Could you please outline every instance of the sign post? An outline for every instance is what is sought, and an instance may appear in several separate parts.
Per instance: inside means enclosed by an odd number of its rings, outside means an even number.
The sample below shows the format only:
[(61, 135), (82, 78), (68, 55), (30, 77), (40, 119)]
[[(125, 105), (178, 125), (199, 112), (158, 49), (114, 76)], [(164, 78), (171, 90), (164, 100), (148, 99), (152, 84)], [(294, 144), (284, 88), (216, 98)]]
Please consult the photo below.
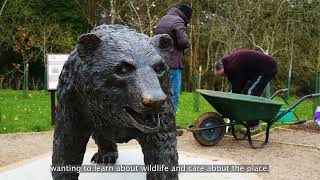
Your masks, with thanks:
[(54, 125), (55, 123), (55, 112), (56, 108), (55, 97), (55, 91), (51, 90), (50, 92), (51, 96), (51, 125)]
[(67, 54), (48, 54), (47, 57), (47, 90), (50, 92), (51, 96), (50, 95), (51, 101), (51, 124), (53, 125), (55, 124), (55, 120), (56, 100), (56, 92), (60, 74), (63, 68), (64, 63), (67, 61), (69, 55)]

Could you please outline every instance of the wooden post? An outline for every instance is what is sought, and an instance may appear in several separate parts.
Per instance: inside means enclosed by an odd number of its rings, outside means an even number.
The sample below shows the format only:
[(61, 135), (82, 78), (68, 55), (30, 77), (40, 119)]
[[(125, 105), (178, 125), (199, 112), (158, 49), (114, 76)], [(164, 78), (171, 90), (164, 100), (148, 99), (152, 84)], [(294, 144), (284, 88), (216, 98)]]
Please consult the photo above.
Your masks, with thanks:
[(51, 96), (51, 124), (54, 125), (55, 123), (55, 112), (56, 108), (55, 97), (55, 90), (51, 90), (50, 92)]
[[(316, 74), (316, 84), (315, 93), (320, 93), (320, 72), (319, 70)], [(316, 109), (319, 105), (320, 107), (320, 98), (318, 97), (319, 98), (314, 98), (314, 109)]]
[(198, 89), (201, 89), (201, 82), (202, 70), (202, 66), (199, 66), (199, 77), (198, 81), (199, 79), (198, 85)]

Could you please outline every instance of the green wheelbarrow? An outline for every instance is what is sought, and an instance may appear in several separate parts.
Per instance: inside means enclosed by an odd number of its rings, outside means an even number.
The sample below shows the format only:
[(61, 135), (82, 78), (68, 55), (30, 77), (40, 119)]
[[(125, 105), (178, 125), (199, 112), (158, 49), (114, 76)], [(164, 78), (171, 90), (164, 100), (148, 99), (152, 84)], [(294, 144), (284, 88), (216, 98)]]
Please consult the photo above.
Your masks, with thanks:
[[(194, 124), (189, 126), (187, 130), (193, 132), (193, 135), (197, 142), (205, 146), (212, 146), (217, 144), (223, 137), (226, 131), (227, 126), (231, 127), (232, 134), (235, 139), (243, 139), (247, 138), (251, 147), (255, 149), (264, 147), (268, 143), (269, 137), (270, 127), (281, 118), (303, 101), (308, 98), (312, 98), (320, 96), (320, 94), (312, 94), (304, 96), (284, 111), (278, 115), (277, 115), (283, 103), (271, 100), (277, 95), (286, 90), (286, 89), (277, 91), (270, 99), (254, 96), (216, 91), (204, 90), (199, 90), (198, 91), (209, 103), (209, 104), (215, 108), (217, 112), (208, 112), (199, 116)], [(249, 128), (246, 122), (252, 120), (261, 120), (267, 123), (265, 138), (264, 142), (257, 146), (253, 144)], [(246, 134), (240, 137), (235, 133), (235, 125), (243, 125), (246, 129)], [(224, 118), (230, 119), (230, 123), (225, 123)], [(300, 124), (306, 121), (299, 121), (291, 124)]]

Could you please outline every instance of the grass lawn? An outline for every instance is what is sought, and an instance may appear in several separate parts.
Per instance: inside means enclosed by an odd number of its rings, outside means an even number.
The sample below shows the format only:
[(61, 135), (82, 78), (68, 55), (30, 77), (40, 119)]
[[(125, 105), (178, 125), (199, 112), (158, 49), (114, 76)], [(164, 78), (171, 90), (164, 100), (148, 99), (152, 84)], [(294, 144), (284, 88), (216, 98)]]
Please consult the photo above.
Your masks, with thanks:
[(43, 131), (51, 129), (50, 103), (50, 94), (46, 91), (29, 91), (28, 96), (23, 98), (23, 91), (5, 90), (0, 90), (0, 111), (1, 115), (0, 124), (0, 133), (26, 132), (35, 131)]
[[(23, 98), (22, 91), (6, 90), (0, 90), (0, 134), (5, 133), (23, 132), (38, 131), (43, 131), (48, 130), (52, 128), (51, 124), (50, 105), (50, 94), (46, 91), (29, 91), (28, 98)], [(177, 114), (177, 123), (183, 127), (186, 127), (194, 122), (194, 121), (200, 114), (205, 112), (214, 111), (214, 109), (200, 96), (200, 111), (195, 113), (194, 108), (194, 95), (191, 93), (183, 92), (180, 97), (180, 101), (179, 108)], [(300, 105), (296, 109), (299, 116), (304, 119), (313, 119), (313, 104), (311, 100), (307, 100)], [(292, 98), (288, 101), (293, 104), (296, 100), (296, 98)]]

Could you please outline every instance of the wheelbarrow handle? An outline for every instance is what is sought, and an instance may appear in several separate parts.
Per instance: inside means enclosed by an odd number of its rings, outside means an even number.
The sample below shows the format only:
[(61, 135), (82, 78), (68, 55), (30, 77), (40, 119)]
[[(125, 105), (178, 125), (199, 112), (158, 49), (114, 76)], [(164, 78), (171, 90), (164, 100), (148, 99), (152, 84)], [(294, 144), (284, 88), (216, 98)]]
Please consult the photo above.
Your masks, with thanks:
[(281, 89), (275, 92), (275, 93), (270, 96), (270, 99), (272, 99), (279, 95), (280, 94), (284, 92), (287, 92), (288, 91), (287, 87), (286, 89)]
[(315, 93), (317, 94), (313, 94), (310, 96), (315, 97), (319, 97), (320, 95), (320, 93)]
[(296, 101), (293, 105), (288, 108), (283, 112), (279, 115), (274, 118), (271, 122), (271, 124), (272, 124), (277, 121), (293, 109), (302, 102), (306, 99), (311, 98), (319, 97), (320, 95), (320, 93), (315, 93), (317, 94), (311, 94), (303, 96), (303, 97)]

